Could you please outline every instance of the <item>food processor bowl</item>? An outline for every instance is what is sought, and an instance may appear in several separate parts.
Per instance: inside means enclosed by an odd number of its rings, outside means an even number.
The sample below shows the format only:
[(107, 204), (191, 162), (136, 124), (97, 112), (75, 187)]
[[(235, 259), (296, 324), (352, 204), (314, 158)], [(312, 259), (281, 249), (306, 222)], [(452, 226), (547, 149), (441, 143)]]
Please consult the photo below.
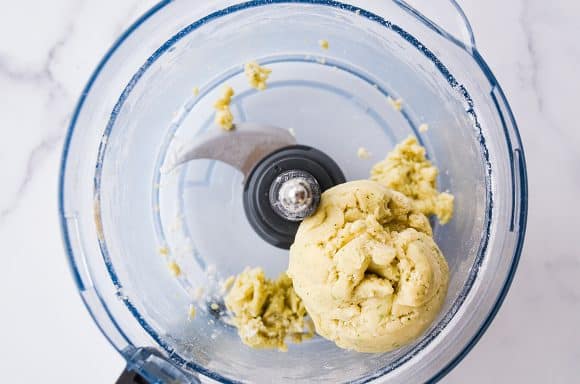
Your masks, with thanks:
[[(450, 33), (403, 1), (255, 0), (244, 2), (230, 0), (198, 1), (177, 0), (160, 2), (125, 32), (108, 52), (89, 81), (74, 113), (64, 148), (60, 187), (60, 209), (65, 245), (80, 294), (102, 332), (127, 361), (128, 370), (151, 382), (251, 382), (255, 383), (326, 382), (421, 382), (439, 379), (464, 356), (484, 332), (500, 306), (515, 272), (525, 233), (527, 209), (527, 186), (524, 153), (511, 110), (496, 80), (475, 47), (469, 25), (454, 0), (435, 1), (447, 16), (442, 19)], [(168, 173), (162, 171), (184, 145), (215, 129), (213, 103), (221, 94), (224, 83), (236, 89), (232, 107), (236, 121), (257, 123), (290, 129), (298, 143), (322, 150), (340, 166), (347, 180), (367, 179), (371, 166), (408, 135), (416, 135), (440, 171), (439, 186), (456, 196), (456, 215), (445, 227), (433, 221), (434, 235), (451, 267), (448, 298), (434, 324), (416, 341), (391, 353), (362, 354), (340, 349), (321, 337), (290, 347), (288, 352), (249, 349), (240, 342), (235, 329), (225, 321), (220, 281), (250, 266), (262, 266), (271, 278), (286, 270), (289, 253), (262, 240), (250, 226), (243, 207), (244, 174), (216, 160), (195, 160)], [(250, 88), (243, 74), (244, 63), (255, 60), (273, 71), (266, 91)], [(374, 155), (369, 161), (356, 157), (361, 146)], [(331, 48), (322, 50), (318, 41), (328, 40)], [(402, 109), (392, 108), (392, 100), (402, 100)], [(188, 315), (191, 304), (196, 310), (195, 318)], [(429, 131), (418, 129), (428, 123)]]

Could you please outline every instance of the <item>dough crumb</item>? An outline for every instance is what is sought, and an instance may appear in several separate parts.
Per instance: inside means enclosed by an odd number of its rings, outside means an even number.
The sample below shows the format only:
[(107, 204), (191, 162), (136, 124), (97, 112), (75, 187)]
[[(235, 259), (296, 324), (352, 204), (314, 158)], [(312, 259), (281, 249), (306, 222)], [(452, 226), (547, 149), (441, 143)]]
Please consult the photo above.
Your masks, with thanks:
[(325, 39), (321, 39), (320, 41), (319, 39), (319, 44), (322, 49), (327, 50), (328, 50), (330, 46), (329, 41)]
[(245, 64), (245, 74), (251, 86), (259, 90), (265, 90), (267, 87), (267, 81), (269, 77), (273, 70), (260, 66), (257, 62), (253, 61)]
[(159, 248), (159, 253), (160, 255), (165, 257), (169, 255), (169, 249), (166, 247), (163, 247)]
[(215, 311), (219, 310), (220, 307), (219, 304), (215, 303), (211, 303), (210, 308)]
[(234, 129), (234, 117), (231, 111), (230, 106), (232, 98), (235, 93), (232, 87), (226, 86), (224, 88), (222, 96), (214, 103), (214, 107), (216, 110), (215, 123), (219, 126), (226, 131), (230, 131)]
[(395, 99), (389, 96), (387, 100), (388, 100), (388, 102), (392, 107), (394, 109), (399, 112), (402, 110), (403, 106), (403, 101), (401, 98)]
[(419, 132), (424, 133), (428, 132), (429, 130), (429, 125), (425, 123), (424, 123), (420, 125), (418, 129), (419, 129)]
[(228, 278), (219, 285), (221, 285), (220, 289), (221, 289), (222, 294), (224, 294), (230, 290), (235, 280), (235, 276), (231, 276)]
[(192, 304), (189, 305), (188, 314), (188, 320), (191, 321), (195, 318), (196, 314), (196, 310), (194, 305)]
[(176, 277), (180, 276), (182, 272), (180, 267), (175, 261), (171, 261), (170, 263), (169, 261), (168, 267), (171, 274), (175, 277)]
[(372, 155), (366, 148), (362, 147), (360, 147), (357, 152), (357, 156), (361, 159), (365, 160), (370, 158)]
[(410, 136), (393, 150), (384, 161), (380, 162), (374, 166), (371, 172), (371, 179), (387, 187), (399, 192), (412, 199), (417, 210), (426, 215), (436, 215), (441, 224), (446, 224), (452, 219), (454, 208), (454, 196), (446, 192), (440, 193), (437, 188), (437, 178), (440, 171), (426, 157), (426, 150), (418, 142), (416, 137)]
[(194, 86), (193, 91), (194, 96), (198, 96), (200, 92), (199, 88), (197, 87), (195, 87)]
[(288, 351), (286, 340), (288, 336), (293, 342), (298, 343), (313, 336), (313, 330), (305, 320), (306, 310), (301, 300), (296, 294), (293, 288), (291, 279), (284, 273), (276, 280), (267, 279), (264, 272), (260, 267), (255, 269), (247, 269), (236, 277), (232, 286), (225, 298), (226, 307), (232, 314), (231, 322), (238, 329), (238, 333), (243, 343), (251, 347), (263, 349), (276, 348), (282, 351)]

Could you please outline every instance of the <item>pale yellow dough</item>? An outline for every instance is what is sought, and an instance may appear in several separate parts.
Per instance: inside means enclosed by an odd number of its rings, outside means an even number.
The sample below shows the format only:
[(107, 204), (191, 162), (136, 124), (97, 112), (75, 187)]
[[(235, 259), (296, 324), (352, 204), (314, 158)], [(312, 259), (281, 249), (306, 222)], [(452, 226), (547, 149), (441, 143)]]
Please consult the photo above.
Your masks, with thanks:
[(234, 126), (234, 117), (231, 111), (230, 106), (233, 97), (235, 93), (232, 87), (226, 86), (224, 88), (222, 96), (214, 103), (214, 107), (216, 110), (215, 123), (223, 129), (227, 131), (233, 130)]
[(454, 197), (447, 193), (439, 193), (436, 183), (438, 169), (426, 159), (425, 150), (414, 137), (409, 137), (372, 169), (371, 180), (355, 181), (337, 186), (323, 193), (317, 213), (301, 223), (290, 253), (288, 276), (283, 275), (276, 281), (268, 280), (261, 269), (247, 270), (237, 276), (226, 298), (226, 306), (233, 315), (232, 321), (244, 343), (255, 348), (287, 348), (285, 338), (290, 335), (296, 342), (313, 335), (304, 330), (308, 323), (304, 317), (309, 314), (318, 333), (343, 348), (364, 352), (386, 352), (407, 344), (422, 334), (439, 313), (447, 292), (449, 273), (446, 261), (432, 237), (432, 229), (427, 216), (435, 214), (444, 225), (453, 215)]
[(254, 269), (247, 269), (235, 278), (225, 298), (226, 307), (233, 315), (231, 321), (237, 328), (240, 337), (244, 344), (254, 348), (277, 348), (282, 351), (287, 351), (286, 337), (290, 337), (292, 341), (297, 343), (314, 335), (313, 327), (305, 320), (306, 310), (301, 300), (293, 289), (291, 280), (286, 274), (282, 274), (277, 280), (266, 279), (263, 269), (258, 268)]
[(168, 263), (168, 267), (171, 274), (175, 277), (176, 277), (180, 276), (182, 272), (180, 267), (176, 262), (172, 261)]
[(370, 158), (372, 155), (366, 148), (362, 147), (360, 147), (357, 152), (357, 156), (361, 159), (365, 160)]
[(426, 216), (416, 211), (413, 202), (402, 194), (391, 190), (374, 181), (363, 180), (340, 185), (324, 192), (318, 212), (302, 223), (291, 248), (288, 272), (297, 294), (302, 300), (320, 335), (334, 342), (340, 347), (361, 352), (386, 352), (404, 345), (419, 336), (432, 322), (439, 312), (446, 295), (449, 271), (446, 261), (432, 237), (431, 227)]
[(269, 77), (273, 70), (260, 66), (257, 62), (253, 61), (245, 64), (245, 74), (251, 86), (259, 90), (265, 90), (267, 87), (267, 81)]
[(437, 189), (437, 179), (439, 171), (426, 157), (426, 150), (418, 142), (416, 137), (410, 136), (389, 153), (385, 160), (375, 165), (371, 172), (371, 179), (389, 188), (402, 193), (412, 199), (417, 210), (427, 215), (436, 215), (442, 225), (447, 223), (452, 219), (454, 208), (454, 196), (448, 193), (440, 193)]
[(402, 110), (403, 106), (403, 100), (401, 99), (393, 99), (392, 97), (388, 97), (387, 102), (398, 112), (400, 112)]

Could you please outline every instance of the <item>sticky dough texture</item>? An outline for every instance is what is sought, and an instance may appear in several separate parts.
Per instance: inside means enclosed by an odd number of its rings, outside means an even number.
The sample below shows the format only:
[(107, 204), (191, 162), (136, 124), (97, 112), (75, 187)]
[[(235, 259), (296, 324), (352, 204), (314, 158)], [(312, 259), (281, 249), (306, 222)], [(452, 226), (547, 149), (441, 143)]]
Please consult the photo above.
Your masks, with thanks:
[(426, 157), (426, 150), (418, 142), (416, 137), (411, 136), (391, 150), (385, 160), (375, 165), (371, 172), (371, 179), (389, 188), (402, 193), (411, 199), (417, 210), (427, 215), (436, 215), (441, 224), (446, 224), (452, 219), (454, 208), (454, 196), (447, 192), (440, 193), (437, 189), (437, 178), (440, 171)]
[(362, 180), (340, 185), (324, 192), (318, 212), (303, 222), (298, 231), (295, 242), (290, 251), (288, 275), (292, 278), (296, 292), (300, 296), (320, 335), (335, 342), (339, 347), (364, 352), (385, 352), (399, 347), (419, 336), (432, 322), (438, 313), (445, 298), (448, 284), (448, 265), (432, 237), (432, 229), (426, 216), (416, 211), (413, 202), (402, 194), (391, 190), (373, 181)]
[(244, 344), (254, 348), (277, 348), (282, 351), (287, 351), (286, 337), (291, 337), (292, 341), (298, 343), (313, 336), (313, 332), (309, 323), (305, 322), (306, 310), (301, 300), (292, 288), (292, 281), (285, 273), (276, 280), (267, 279), (264, 272), (260, 267), (254, 269), (247, 269), (236, 277), (225, 299), (226, 306), (233, 315), (230, 321), (238, 329), (238, 333)]

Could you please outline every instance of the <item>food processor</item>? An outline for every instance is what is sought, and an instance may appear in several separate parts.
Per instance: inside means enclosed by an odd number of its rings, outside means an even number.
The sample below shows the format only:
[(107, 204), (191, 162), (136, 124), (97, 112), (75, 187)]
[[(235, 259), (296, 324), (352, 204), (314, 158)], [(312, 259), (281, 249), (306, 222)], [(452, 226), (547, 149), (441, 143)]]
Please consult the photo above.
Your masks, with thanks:
[[(65, 247), (81, 297), (102, 332), (128, 363), (119, 383), (206, 383), (215, 382), (282, 383), (306, 382), (395, 383), (438, 381), (461, 360), (483, 334), (499, 308), (515, 273), (525, 234), (527, 211), (527, 187), (525, 158), (516, 123), (501, 88), (477, 50), (468, 21), (454, 0), (429, 1), (421, 12), (402, 0), (223, 0), (201, 1), (161, 1), (128, 29), (110, 49), (90, 79), (75, 110), (65, 143), (60, 180), (60, 211)], [(227, 323), (220, 281), (249, 267), (262, 267), (271, 278), (288, 268), (288, 249), (299, 221), (314, 210), (319, 192), (341, 182), (368, 178), (371, 166), (407, 136), (415, 134), (441, 172), (438, 186), (456, 195), (456, 215), (445, 227), (433, 221), (434, 236), (450, 266), (449, 294), (434, 324), (414, 342), (389, 353), (365, 354), (343, 350), (321, 337), (290, 346), (287, 352), (250, 349), (241, 343), (234, 328)], [(229, 137), (214, 124), (214, 104), (226, 84), (237, 91), (231, 105), (237, 128)], [(244, 64), (253, 60), (272, 70), (266, 91), (250, 87), (244, 75)], [(369, 161), (356, 156), (362, 146), (373, 156)], [(401, 100), (402, 110), (390, 106), (393, 100)], [(329, 49), (320, 48), (320, 39), (329, 41)], [(189, 316), (191, 305), (196, 309), (195, 317)]]

